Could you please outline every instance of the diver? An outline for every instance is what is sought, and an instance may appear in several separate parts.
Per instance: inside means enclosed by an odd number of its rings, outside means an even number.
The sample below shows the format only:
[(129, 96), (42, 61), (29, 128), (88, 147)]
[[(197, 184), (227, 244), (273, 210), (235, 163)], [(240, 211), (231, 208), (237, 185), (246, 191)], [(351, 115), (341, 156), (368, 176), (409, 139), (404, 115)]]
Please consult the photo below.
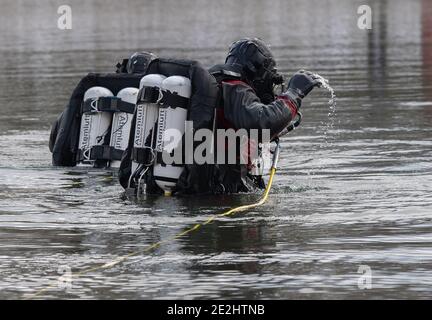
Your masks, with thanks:
[[(277, 72), (275, 59), (268, 46), (261, 40), (257, 38), (246, 38), (234, 42), (230, 47), (224, 64), (212, 67), (209, 71), (217, 80), (219, 91), (216, 109), (216, 127), (225, 129), (232, 128), (236, 130), (241, 129), (269, 129), (271, 138), (276, 137), (296, 116), (304, 98), (310, 93), (313, 88), (320, 85), (318, 78), (311, 72), (301, 70), (294, 74), (288, 82), (286, 91), (276, 96), (274, 91), (275, 85), (281, 85), (284, 81), (283, 77)], [(266, 187), (261, 175), (251, 174), (250, 164), (215, 164), (211, 165), (198, 165), (186, 166), (177, 184), (177, 193), (229, 193), (248, 192)]]

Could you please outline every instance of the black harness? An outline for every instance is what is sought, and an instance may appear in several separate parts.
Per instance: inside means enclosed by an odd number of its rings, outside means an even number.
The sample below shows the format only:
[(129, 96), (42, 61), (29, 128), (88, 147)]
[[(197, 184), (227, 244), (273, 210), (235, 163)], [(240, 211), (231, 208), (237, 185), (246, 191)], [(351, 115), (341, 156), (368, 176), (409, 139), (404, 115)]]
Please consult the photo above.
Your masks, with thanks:
[(101, 97), (97, 99), (86, 99), (81, 106), (81, 115), (86, 113), (103, 112), (123, 112), (133, 114), (135, 110), (135, 104), (128, 103), (117, 97)]

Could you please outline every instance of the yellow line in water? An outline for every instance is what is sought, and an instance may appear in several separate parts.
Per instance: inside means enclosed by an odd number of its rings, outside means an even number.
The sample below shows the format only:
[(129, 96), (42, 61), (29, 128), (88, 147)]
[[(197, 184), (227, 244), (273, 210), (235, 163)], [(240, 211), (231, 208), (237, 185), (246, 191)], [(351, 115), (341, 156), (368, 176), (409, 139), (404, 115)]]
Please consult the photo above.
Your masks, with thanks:
[[(70, 278), (77, 277), (96, 271), (111, 268), (125, 261), (129, 258), (137, 255), (141, 253), (145, 253), (157, 248), (167, 243), (172, 242), (194, 231), (198, 230), (201, 226), (210, 224), (219, 217), (224, 217), (232, 215), (235, 213), (251, 209), (263, 205), (267, 199), (271, 188), (276, 170), (275, 165), (271, 169), (268, 183), (264, 192), (259, 201), (251, 204), (239, 206), (228, 210), (228, 211), (218, 214), (212, 216), (203, 223), (199, 223), (179, 233), (172, 237), (162, 241), (157, 242), (143, 249), (134, 251), (128, 254), (113, 260), (112, 261), (99, 266), (88, 268), (76, 273)], [(56, 282), (42, 289), (31, 295), (24, 297), (26, 299), (31, 299), (36, 297), (47, 291), (56, 287)]]

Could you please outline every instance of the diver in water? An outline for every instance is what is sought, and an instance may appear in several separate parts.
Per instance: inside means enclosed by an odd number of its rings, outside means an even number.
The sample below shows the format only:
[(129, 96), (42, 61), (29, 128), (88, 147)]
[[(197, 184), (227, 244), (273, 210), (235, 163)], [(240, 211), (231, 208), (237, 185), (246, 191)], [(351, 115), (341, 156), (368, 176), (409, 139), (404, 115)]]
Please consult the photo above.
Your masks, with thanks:
[[(283, 77), (277, 72), (275, 59), (269, 48), (262, 40), (255, 38), (246, 38), (234, 42), (230, 48), (224, 64), (212, 67), (209, 71), (217, 80), (219, 91), (219, 96), (216, 108), (216, 128), (229, 129), (247, 129), (270, 130), (270, 137), (275, 138), (296, 116), (303, 100), (315, 86), (319, 87), (320, 83), (313, 73), (301, 70), (292, 76), (288, 83), (286, 91), (276, 96), (274, 90), (275, 86), (283, 83)], [(265, 187), (261, 174), (252, 174), (250, 164), (213, 164), (210, 169), (204, 170), (195, 166), (187, 166), (178, 183), (178, 189), (186, 193), (196, 193), (209, 191), (211, 193), (226, 193), (249, 192), (258, 188), (261, 189)]]
[[(208, 71), (198, 61), (163, 58), (159, 58), (147, 52), (136, 53), (117, 65), (117, 73), (99, 74), (91, 73), (82, 79), (75, 89), (65, 109), (52, 128), (50, 140), (50, 149), (53, 154), (53, 164), (63, 166), (89, 166), (99, 168), (119, 168), (119, 181), (124, 188), (134, 194), (193, 194), (202, 193), (213, 194), (247, 192), (265, 187), (262, 166), (257, 166), (250, 150), (259, 148), (260, 142), (265, 142), (262, 135), (255, 140), (250, 133), (254, 128), (261, 133), (267, 129), (269, 139), (274, 139), (295, 119), (304, 97), (316, 86), (320, 85), (318, 78), (308, 71), (299, 71), (288, 82), (287, 90), (279, 95), (274, 94), (275, 86), (283, 84), (283, 77), (277, 72), (275, 59), (268, 46), (260, 39), (248, 38), (234, 42), (230, 48), (224, 64), (214, 66)], [(220, 130), (245, 131), (248, 133), (235, 140), (234, 145), (215, 139), (211, 156), (215, 161), (202, 163), (185, 161), (187, 140), (186, 121), (193, 123), (193, 134), (204, 128), (214, 136)], [(169, 143), (165, 136), (169, 129), (183, 130), (183, 143), (176, 142), (174, 150), (183, 150), (183, 157), (173, 163), (165, 162), (164, 155), (171, 154), (173, 149), (167, 152)], [(218, 156), (234, 146), (235, 161), (220, 161)], [(247, 146), (246, 156), (238, 145), (246, 141)], [(200, 143), (193, 136), (193, 155)]]

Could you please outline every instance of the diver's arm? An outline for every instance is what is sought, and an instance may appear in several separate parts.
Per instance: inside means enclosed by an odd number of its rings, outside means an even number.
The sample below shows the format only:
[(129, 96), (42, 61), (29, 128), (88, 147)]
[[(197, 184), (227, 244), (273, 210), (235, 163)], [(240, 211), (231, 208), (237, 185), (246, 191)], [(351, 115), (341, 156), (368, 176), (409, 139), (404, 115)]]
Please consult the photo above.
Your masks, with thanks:
[(272, 137), (282, 131), (291, 121), (297, 113), (297, 104), (287, 95), (277, 97), (276, 100), (267, 105), (262, 103), (255, 93), (254, 90), (245, 83), (240, 81), (228, 81), (223, 83), (224, 113), (225, 118), (231, 122), (235, 128), (256, 129), (270, 129), (270, 134)]

